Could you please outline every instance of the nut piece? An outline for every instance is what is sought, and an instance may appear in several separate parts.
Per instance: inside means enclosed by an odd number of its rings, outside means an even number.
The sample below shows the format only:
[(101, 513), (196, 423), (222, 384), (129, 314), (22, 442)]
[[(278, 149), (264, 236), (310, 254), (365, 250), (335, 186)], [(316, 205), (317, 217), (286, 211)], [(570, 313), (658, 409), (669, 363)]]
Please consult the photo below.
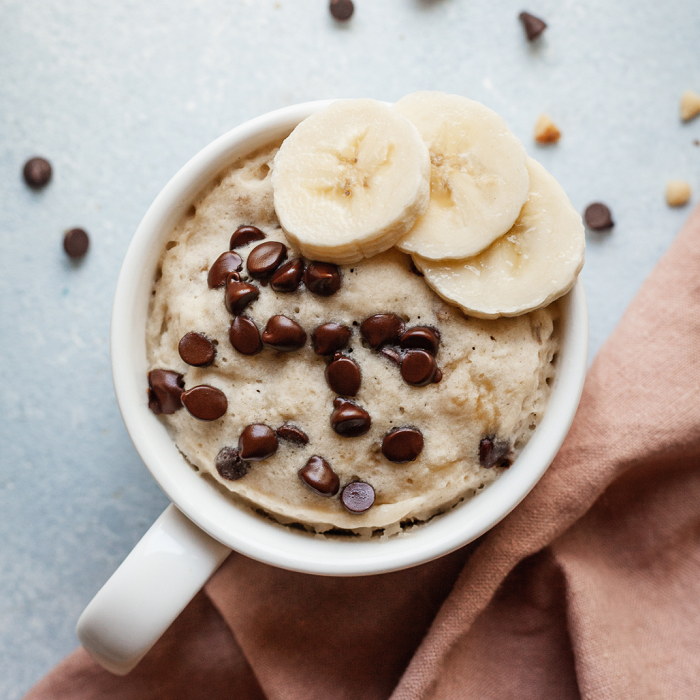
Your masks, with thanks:
[(694, 118), (700, 114), (700, 94), (690, 90), (686, 90), (681, 96), (680, 107), (680, 114), (682, 121), (687, 122)]
[(690, 200), (691, 190), (689, 185), (686, 181), (680, 180), (671, 180), (667, 182), (666, 193), (666, 201), (669, 206), (677, 207), (685, 205)]
[(536, 123), (534, 135), (536, 142), (543, 144), (550, 144), (557, 143), (561, 136), (561, 132), (547, 114), (542, 114)]

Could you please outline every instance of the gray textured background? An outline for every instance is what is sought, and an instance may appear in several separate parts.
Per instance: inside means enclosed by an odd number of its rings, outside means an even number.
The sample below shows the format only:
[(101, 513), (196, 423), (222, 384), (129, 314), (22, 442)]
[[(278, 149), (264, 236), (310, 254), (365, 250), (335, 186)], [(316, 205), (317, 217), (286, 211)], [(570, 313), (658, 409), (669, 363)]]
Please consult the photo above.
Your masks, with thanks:
[[(700, 4), (694, 0), (533, 0), (526, 9), (545, 18), (550, 26), (537, 46), (528, 46), (517, 18), (522, 3), (467, 0), (356, 0), (356, 15), (346, 26), (332, 22), (324, 0), (125, 0), (121, 2), (0, 0), (0, 395), (3, 417), (0, 427), (0, 697), (15, 700), (76, 645), (73, 628), (80, 611), (167, 503), (129, 443), (114, 398), (109, 367), (108, 326), (112, 294), (122, 257), (145, 210), (168, 179), (197, 151), (226, 130), (255, 115), (296, 102), (321, 98), (367, 96), (391, 101), (417, 89), (439, 89), (471, 96), (501, 113), (529, 151), (560, 180), (578, 210), (598, 198), (610, 204), (617, 225), (610, 234), (589, 236), (585, 279), (591, 312), (591, 353), (597, 352), (649, 271), (671, 242), (689, 210), (667, 209), (663, 195), (666, 178), (688, 178), (697, 202), (700, 189), (700, 121), (680, 125), (677, 104), (683, 89), (700, 90)], [(43, 192), (30, 192), (19, 176), (25, 159), (44, 154), (54, 165), (54, 179)], [(64, 229), (82, 225), (91, 233), (92, 248), (82, 264), (70, 264), (60, 247)], [(548, 112), (564, 133), (559, 145), (542, 149), (532, 142), (532, 127), (541, 111)]]

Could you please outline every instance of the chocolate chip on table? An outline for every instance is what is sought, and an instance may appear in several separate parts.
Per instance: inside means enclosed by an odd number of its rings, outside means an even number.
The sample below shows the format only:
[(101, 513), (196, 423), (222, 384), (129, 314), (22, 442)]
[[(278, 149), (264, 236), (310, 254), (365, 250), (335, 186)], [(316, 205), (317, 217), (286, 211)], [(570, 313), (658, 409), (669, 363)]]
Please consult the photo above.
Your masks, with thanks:
[(276, 433), (279, 438), (295, 444), (303, 445), (308, 444), (309, 439), (305, 432), (296, 426), (285, 423), (277, 429)]
[(222, 478), (231, 481), (237, 480), (245, 476), (249, 472), (250, 465), (242, 459), (237, 449), (229, 446), (222, 448), (217, 455), (215, 462), (215, 467)]
[(242, 354), (247, 355), (253, 355), (259, 352), (262, 348), (262, 344), (259, 331), (253, 320), (243, 315), (238, 315), (234, 319), (229, 329), (229, 339), (233, 348)]
[(361, 383), (361, 376), (359, 367), (354, 360), (337, 352), (333, 359), (326, 368), (325, 374), (327, 382), (332, 391), (337, 394), (349, 396), (355, 396), (359, 390)]
[(208, 275), (208, 287), (213, 289), (224, 286), (228, 277), (232, 272), (236, 272), (242, 270), (242, 260), (239, 255), (230, 251), (227, 251), (220, 255), (210, 268)]
[(287, 246), (280, 242), (274, 241), (268, 241), (257, 246), (249, 253), (246, 265), (251, 276), (257, 279), (266, 279), (272, 275), (282, 263), (286, 260), (288, 251)]
[(87, 253), (89, 246), (89, 237), (86, 231), (80, 228), (75, 228), (66, 232), (64, 236), (63, 245), (65, 252), (73, 259), (77, 259), (81, 258)]
[(305, 267), (304, 261), (298, 258), (289, 261), (280, 266), (274, 273), (270, 279), (270, 286), (274, 291), (284, 293), (290, 293), (297, 290), (301, 281)]
[(352, 402), (341, 398), (334, 399), (334, 411), (332, 412), (330, 421), (332, 429), (338, 434), (344, 437), (357, 437), (367, 433), (371, 425), (371, 418), (366, 410)]
[(343, 490), (341, 497), (341, 501), (343, 505), (350, 513), (357, 514), (363, 513), (371, 508), (375, 500), (375, 493), (373, 488), (370, 484), (360, 481), (356, 481), (348, 484)]
[(296, 322), (283, 315), (276, 315), (270, 318), (262, 335), (262, 339), (263, 343), (279, 351), (285, 352), (289, 352), (297, 350), (303, 347), (306, 343), (307, 335), (303, 328)]
[(278, 441), (274, 430), (265, 424), (249, 424), (242, 432), (239, 438), (238, 445), (238, 450), (240, 455), (243, 460), (252, 461), (257, 461), (264, 460), (274, 455), (278, 448)]
[(353, 15), (354, 7), (352, 0), (331, 0), (329, 8), (333, 18), (339, 21), (346, 21)]
[(300, 478), (311, 490), (320, 495), (326, 497), (332, 497), (338, 493), (340, 482), (338, 475), (334, 472), (326, 460), (319, 456), (315, 455), (310, 458), (306, 464), (298, 473)]
[(414, 386), (424, 386), (433, 382), (436, 377), (438, 370), (434, 357), (426, 351), (421, 349), (411, 349), (406, 352), (401, 363), (401, 375), (406, 382)]
[(589, 205), (584, 212), (584, 219), (587, 226), (593, 230), (606, 230), (614, 226), (610, 210), (604, 203), (597, 202)]
[(237, 228), (235, 232), (231, 235), (229, 250), (244, 246), (251, 242), (265, 239), (265, 234), (257, 227), (248, 225), (244, 225)]
[(382, 444), (382, 454), (390, 461), (396, 463), (405, 463), (414, 461), (422, 452), (424, 444), (423, 436), (419, 430), (409, 427), (395, 428), (385, 435)]
[(543, 32), (546, 29), (547, 25), (543, 20), (533, 15), (526, 12), (521, 12), (519, 18), (522, 23), (528, 39), (530, 41), (536, 40)]
[(155, 369), (148, 372), (149, 392), (149, 408), (157, 415), (163, 414), (170, 415), (182, 407), (181, 396), (184, 390), (184, 380), (183, 375), (171, 370)]
[(401, 336), (400, 345), (401, 349), (423, 349), (434, 356), (437, 354), (440, 340), (440, 334), (436, 329), (425, 326), (416, 326), (409, 329)]
[(334, 322), (330, 322), (319, 326), (313, 331), (311, 338), (314, 351), (318, 356), (330, 355), (346, 347), (350, 339), (352, 333), (351, 329), (346, 326)]
[(405, 331), (405, 326), (403, 320), (395, 314), (376, 314), (364, 320), (360, 327), (360, 334), (374, 350), (385, 344), (396, 344)]
[(184, 362), (192, 366), (199, 367), (205, 367), (212, 364), (216, 355), (216, 348), (212, 342), (203, 335), (195, 332), (190, 332), (183, 336), (179, 343), (178, 347), (179, 353)]
[(52, 175), (52, 168), (49, 162), (45, 159), (41, 157), (33, 157), (26, 162), (23, 169), (23, 176), (25, 181), (28, 186), (34, 189), (41, 189), (49, 183)]
[(496, 440), (495, 436), (492, 435), (482, 438), (479, 445), (479, 460), (482, 467), (490, 468), (494, 466), (509, 467), (512, 461), (508, 457), (510, 450), (510, 445), (508, 441), (502, 440)]
[(246, 306), (258, 298), (259, 294), (258, 288), (251, 284), (239, 280), (238, 273), (234, 272), (227, 278), (225, 294), (225, 305), (229, 312), (234, 315), (238, 315), (242, 313)]
[(214, 387), (207, 385), (199, 385), (182, 393), (181, 400), (185, 407), (192, 416), (200, 420), (207, 421), (212, 421), (218, 419), (226, 413), (228, 406), (228, 402), (224, 393), (220, 390)]
[(335, 294), (341, 286), (341, 279), (339, 269), (335, 264), (322, 262), (309, 262), (304, 273), (304, 282), (308, 290), (317, 295), (326, 297)]
[(384, 356), (397, 366), (400, 366), (402, 360), (402, 356), (399, 351), (392, 347), (384, 347), (380, 350), (380, 354)]

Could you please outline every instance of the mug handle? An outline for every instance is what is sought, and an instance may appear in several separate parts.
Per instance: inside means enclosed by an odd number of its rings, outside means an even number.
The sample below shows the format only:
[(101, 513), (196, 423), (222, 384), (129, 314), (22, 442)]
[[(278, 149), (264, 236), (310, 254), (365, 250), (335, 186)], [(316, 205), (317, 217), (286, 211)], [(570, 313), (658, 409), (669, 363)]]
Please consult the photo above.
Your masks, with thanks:
[(85, 609), (78, 621), (76, 632), (81, 644), (100, 665), (114, 674), (124, 675), (133, 669), (176, 618), (230, 553), (230, 549), (208, 535), (171, 504), (167, 507)]

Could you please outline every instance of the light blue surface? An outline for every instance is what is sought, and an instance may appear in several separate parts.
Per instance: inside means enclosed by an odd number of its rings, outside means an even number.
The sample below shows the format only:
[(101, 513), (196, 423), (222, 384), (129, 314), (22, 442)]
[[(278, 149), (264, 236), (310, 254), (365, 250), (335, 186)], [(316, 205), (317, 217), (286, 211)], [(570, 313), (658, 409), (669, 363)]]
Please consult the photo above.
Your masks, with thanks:
[[(521, 2), (461, 0), (356, 0), (356, 16), (346, 26), (332, 22), (324, 0), (238, 0), (121, 2), (0, 0), (0, 398), (4, 416), (0, 426), (0, 697), (15, 700), (76, 645), (73, 628), (84, 606), (167, 503), (139, 460), (123, 428), (112, 390), (108, 346), (109, 312), (118, 270), (133, 231), (156, 194), (185, 161), (220, 134), (254, 115), (292, 103), (320, 98), (366, 96), (392, 101), (416, 89), (437, 89), (469, 95), (500, 112), (531, 153), (557, 177), (580, 212), (592, 200), (603, 200), (611, 206), (616, 225), (612, 233), (590, 236), (584, 275), (590, 306), (592, 354), (599, 349), (650, 270), (672, 241), (690, 209), (670, 210), (663, 200), (667, 178), (689, 179), (697, 202), (700, 189), (700, 120), (682, 126), (678, 116), (678, 98), (684, 89), (700, 90), (700, 4), (692, 0), (535, 0), (526, 8), (548, 20), (549, 27), (536, 46), (528, 46), (517, 18)], [(54, 165), (54, 179), (43, 192), (30, 192), (19, 176), (26, 158), (44, 154)], [(71, 264), (61, 250), (62, 231), (80, 225), (91, 233), (91, 249), (83, 263)], [(564, 133), (559, 145), (542, 149), (532, 142), (533, 126), (540, 112), (548, 112)]]

